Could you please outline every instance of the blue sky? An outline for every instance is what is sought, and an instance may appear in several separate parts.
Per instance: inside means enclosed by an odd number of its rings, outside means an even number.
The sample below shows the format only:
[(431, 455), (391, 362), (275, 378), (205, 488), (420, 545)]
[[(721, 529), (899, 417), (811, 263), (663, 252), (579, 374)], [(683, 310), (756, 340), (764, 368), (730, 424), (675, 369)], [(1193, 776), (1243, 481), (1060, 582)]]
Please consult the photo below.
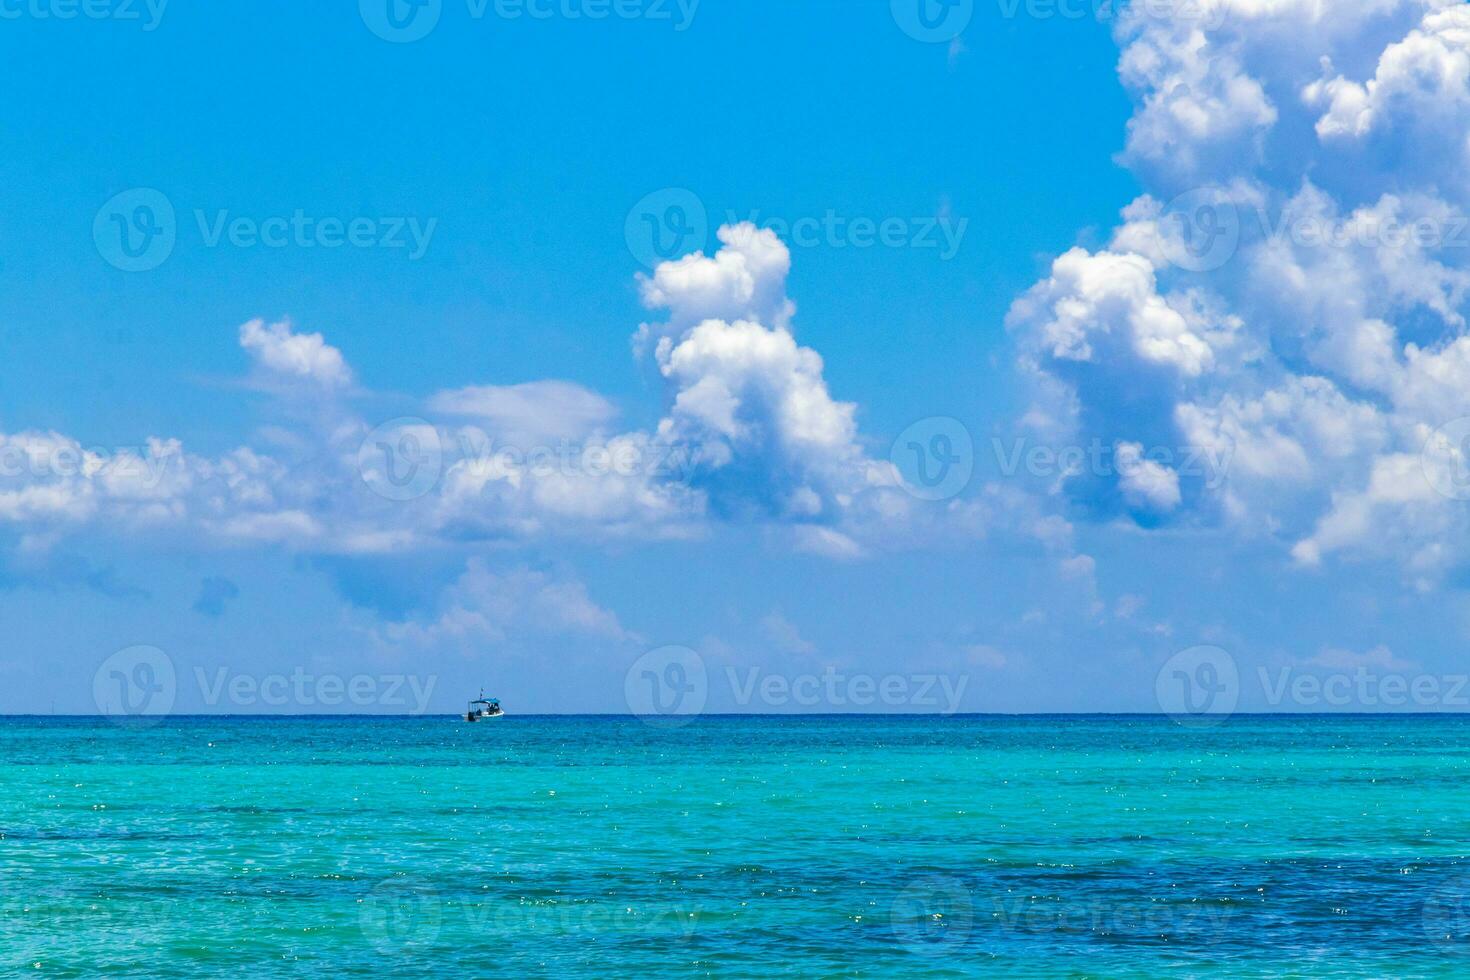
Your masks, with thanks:
[[(0, 474), (0, 711), (96, 711), (99, 664), (138, 645), (161, 650), (178, 681), (173, 710), (321, 710), (324, 698), (207, 697), (201, 676), (433, 677), (432, 709), (452, 710), (484, 683), (525, 711), (624, 711), (638, 658), (671, 645), (695, 651), (713, 710), (787, 710), (790, 699), (738, 696), (736, 676), (941, 678), (963, 690), (962, 710), (1158, 710), (1157, 678), (1180, 650), (1213, 644), (1249, 679), (1265, 668), (1454, 674), (1470, 623), (1460, 551), (1469, 522), (1454, 497), (1401, 489), (1429, 433), (1470, 411), (1456, 388), (1465, 258), (1453, 241), (1426, 248), (1271, 240), (1240, 215), (1362, 224), (1389, 216), (1452, 230), (1465, 195), (1455, 184), (1470, 103), (1451, 67), (1465, 56), (1457, 9), (1435, 2), (1348, 4), (1329, 15), (1303, 4), (1208, 0), (1133, 22), (1035, 3), (959, 3), (962, 34), (927, 42), (906, 33), (903, 2), (643, 4), (598, 21), (559, 1), (545, 18), (509, 17), (446, 0), (427, 36), (400, 44), (373, 33), (374, 5), (99, 5), (102, 16), (63, 18), (56, 0), (33, 0), (0, 20), (8, 78), (0, 159), (0, 430), (26, 472)], [(465, 427), (505, 447), (622, 444), (682, 461), (675, 479), (489, 474), (464, 465)], [(970, 479), (933, 501), (893, 459), (954, 423), (969, 441)], [(1238, 244), (1221, 264), (1180, 261), (1166, 220), (1179, 197), (1230, 217)], [(365, 458), (406, 436), (444, 441), (432, 487), (394, 501)], [(670, 200), (697, 202), (707, 222), (657, 274), (634, 230), (649, 199), (657, 221)], [(114, 231), (160, 195), (172, 211), (172, 247), (148, 269), (126, 271)], [(1106, 447), (1102, 472), (1005, 471), (1012, 451)], [(1192, 472), (1180, 457), (1203, 446), (1221, 452), (1219, 481)], [(164, 468), (153, 482), (116, 476), (136, 451)], [(328, 247), (332, 221), (360, 223), (365, 244)], [(857, 227), (889, 221), (895, 243), (863, 245)], [(295, 217), (304, 229), (276, 248), (257, 236)], [(68, 444), (95, 451), (88, 473), (66, 471)], [(1161, 464), (1131, 462), (1130, 448), (1176, 453)], [(924, 711), (933, 702), (901, 695), (879, 707)], [(864, 706), (824, 695), (815, 711)], [(1265, 707), (1252, 679), (1241, 703)]]

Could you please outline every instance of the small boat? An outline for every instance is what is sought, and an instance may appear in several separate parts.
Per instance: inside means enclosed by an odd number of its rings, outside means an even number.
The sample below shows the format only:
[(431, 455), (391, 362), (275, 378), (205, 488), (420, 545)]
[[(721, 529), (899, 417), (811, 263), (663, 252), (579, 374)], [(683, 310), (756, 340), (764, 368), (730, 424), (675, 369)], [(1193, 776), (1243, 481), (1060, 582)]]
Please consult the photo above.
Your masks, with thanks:
[(478, 699), (469, 702), (464, 718), (465, 722), (477, 722), (483, 720), (502, 716), (504, 713), (497, 698), (485, 698), (482, 690)]

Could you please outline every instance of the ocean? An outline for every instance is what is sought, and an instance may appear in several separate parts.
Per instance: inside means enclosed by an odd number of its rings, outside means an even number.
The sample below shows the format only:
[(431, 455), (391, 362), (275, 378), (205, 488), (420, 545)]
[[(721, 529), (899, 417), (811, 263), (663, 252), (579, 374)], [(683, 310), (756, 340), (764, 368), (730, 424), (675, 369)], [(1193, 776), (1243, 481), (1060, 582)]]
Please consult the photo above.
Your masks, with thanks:
[(470, 726), (451, 717), (165, 718), (145, 729), (80, 718), (0, 718), (0, 974), (44, 976), (724, 976), (1101, 977), (1470, 975), (1470, 718), (1451, 716), (1236, 716), (1207, 729), (1146, 716), (703, 716), (680, 728), (652, 727), (632, 717), (510, 717)]

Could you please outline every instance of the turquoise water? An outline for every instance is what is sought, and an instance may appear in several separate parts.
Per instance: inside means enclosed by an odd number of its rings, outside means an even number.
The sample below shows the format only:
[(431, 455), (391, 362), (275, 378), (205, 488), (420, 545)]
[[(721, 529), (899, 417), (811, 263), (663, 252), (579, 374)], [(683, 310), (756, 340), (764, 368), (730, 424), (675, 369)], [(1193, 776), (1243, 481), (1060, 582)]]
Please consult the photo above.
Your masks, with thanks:
[(141, 731), (81, 720), (0, 719), (0, 974), (145, 976), (534, 975), (890, 976), (1470, 976), (1470, 718), (1236, 718), (1215, 729), (1183, 729), (1166, 719), (1105, 717), (703, 718), (681, 729), (653, 729), (632, 718), (512, 717), (472, 727), (449, 718), (175, 719)]

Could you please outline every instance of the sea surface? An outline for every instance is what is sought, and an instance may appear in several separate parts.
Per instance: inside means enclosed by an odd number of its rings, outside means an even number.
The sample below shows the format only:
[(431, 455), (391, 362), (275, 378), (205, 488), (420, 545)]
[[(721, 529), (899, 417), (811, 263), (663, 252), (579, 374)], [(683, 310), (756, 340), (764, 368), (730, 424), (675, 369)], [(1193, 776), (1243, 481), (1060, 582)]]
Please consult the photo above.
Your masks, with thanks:
[(830, 976), (919, 977), (1470, 976), (1470, 717), (1235, 717), (1215, 728), (1184, 728), (1164, 717), (703, 717), (682, 728), (654, 728), (630, 717), (507, 717), (475, 726), (449, 718), (170, 718), (142, 730), (93, 719), (0, 718), (0, 976), (45, 976)]

